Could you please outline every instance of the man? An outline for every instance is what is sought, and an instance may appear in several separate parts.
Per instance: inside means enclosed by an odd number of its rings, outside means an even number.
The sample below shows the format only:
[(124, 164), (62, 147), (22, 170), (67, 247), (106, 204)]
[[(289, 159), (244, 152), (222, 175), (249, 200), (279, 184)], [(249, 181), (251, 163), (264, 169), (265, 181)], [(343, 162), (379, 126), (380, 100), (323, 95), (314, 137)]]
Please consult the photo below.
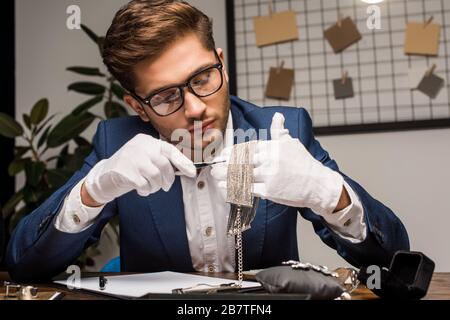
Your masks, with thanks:
[[(11, 276), (20, 281), (47, 279), (61, 272), (76, 259), (85, 248), (98, 240), (102, 228), (116, 214), (120, 215), (121, 271), (148, 272), (166, 270), (219, 272), (236, 270), (235, 238), (227, 235), (226, 228), (230, 206), (225, 200), (227, 162), (197, 170), (193, 163), (197, 150), (205, 151), (215, 142), (219, 141), (220, 157), (225, 158), (236, 139), (231, 130), (250, 133), (248, 139), (257, 138), (264, 129), (268, 131), (268, 141), (258, 141), (255, 149), (253, 194), (261, 198), (251, 229), (243, 234), (244, 270), (279, 265), (283, 260), (298, 259), (296, 232), (297, 212), (313, 223), (316, 232), (326, 244), (336, 249), (341, 256), (354, 265), (387, 265), (395, 251), (409, 248), (408, 236), (402, 224), (392, 211), (373, 198), (358, 184), (340, 172), (337, 165), (313, 137), (311, 119), (304, 108), (260, 108), (228, 94), (228, 80), (222, 48), (215, 48), (210, 18), (185, 2), (133, 0), (116, 14), (105, 40), (104, 61), (110, 71), (127, 90), (124, 100), (139, 116), (100, 122), (94, 140), (94, 150), (80, 170), (39, 208), (20, 222), (8, 247), (7, 262)], [(188, 138), (180, 142), (176, 133), (181, 129), (188, 133)], [(199, 129), (202, 139), (194, 139)], [(217, 132), (226, 134), (222, 141)], [(212, 151), (211, 156), (218, 156), (219, 151)], [(183, 153), (175, 145), (183, 147)]]

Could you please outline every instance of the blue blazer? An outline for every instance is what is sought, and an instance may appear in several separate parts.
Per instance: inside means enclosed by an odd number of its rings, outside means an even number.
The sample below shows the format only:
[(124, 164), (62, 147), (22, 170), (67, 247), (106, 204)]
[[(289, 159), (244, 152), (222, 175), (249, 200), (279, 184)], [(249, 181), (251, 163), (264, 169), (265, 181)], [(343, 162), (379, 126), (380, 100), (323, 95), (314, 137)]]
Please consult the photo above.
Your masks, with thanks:
[[(54, 220), (65, 198), (71, 190), (90, 170), (100, 160), (109, 157), (134, 136), (142, 132), (159, 138), (158, 133), (152, 126), (136, 117), (126, 117), (100, 122), (93, 141), (94, 150), (85, 160), (83, 167), (73, 175), (71, 179), (38, 208), (19, 223), (11, 238), (6, 255), (7, 266), (12, 278), (18, 281), (29, 281), (46, 280), (62, 272), (77, 259), (84, 249), (97, 241), (104, 226), (117, 213), (120, 218), (120, 252), (121, 270), (131, 272), (150, 272), (169, 270), (184, 272), (193, 271), (186, 233), (181, 183), (178, 176), (169, 192), (160, 191), (146, 197), (141, 197), (134, 190), (107, 204), (93, 225), (81, 233), (71, 234), (60, 232), (54, 226)], [(346, 260), (356, 267), (375, 264), (387, 266), (396, 250), (409, 250), (408, 235), (403, 225), (390, 209), (370, 196), (360, 185), (341, 173), (359, 197), (364, 207), (364, 214), (368, 230), (366, 239), (362, 243), (354, 244), (342, 238), (331, 230), (323, 219), (307, 208), (288, 207), (266, 200), (261, 200), (251, 228), (243, 234), (244, 269), (255, 269), (278, 265), (283, 261), (298, 258), (296, 222), (298, 212), (313, 224), (316, 234)], [(269, 129), (274, 112), (281, 112), (286, 119), (285, 126), (293, 137), (298, 138), (316, 159), (334, 170), (339, 171), (337, 164), (314, 138), (311, 119), (304, 108), (271, 107), (261, 108), (232, 96), (231, 107), (234, 128), (253, 129), (257, 136), (259, 129)]]

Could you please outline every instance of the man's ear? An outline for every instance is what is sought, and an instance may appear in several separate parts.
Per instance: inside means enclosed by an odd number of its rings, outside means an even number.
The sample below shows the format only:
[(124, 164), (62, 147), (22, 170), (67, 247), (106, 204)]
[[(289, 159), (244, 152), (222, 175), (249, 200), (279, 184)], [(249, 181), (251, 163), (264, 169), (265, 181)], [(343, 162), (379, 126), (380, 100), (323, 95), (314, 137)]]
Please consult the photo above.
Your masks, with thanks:
[(147, 115), (143, 108), (142, 104), (129, 94), (125, 94), (123, 98), (124, 102), (135, 111), (144, 122), (149, 122), (150, 120)]
[(221, 61), (223, 66), (223, 70), (227, 84), (229, 81), (229, 79), (225, 62), (224, 53), (222, 48), (217, 48), (216, 50), (219, 57)]

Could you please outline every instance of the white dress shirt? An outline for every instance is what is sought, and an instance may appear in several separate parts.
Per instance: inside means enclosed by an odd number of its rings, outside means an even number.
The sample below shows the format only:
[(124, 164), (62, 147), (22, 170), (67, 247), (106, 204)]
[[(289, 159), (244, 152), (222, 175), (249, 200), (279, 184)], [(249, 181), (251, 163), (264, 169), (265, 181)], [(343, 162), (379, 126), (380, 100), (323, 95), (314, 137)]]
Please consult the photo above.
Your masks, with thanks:
[[(206, 272), (235, 272), (235, 242), (234, 237), (228, 236), (226, 230), (230, 208), (229, 204), (225, 200), (226, 196), (210, 173), (211, 168), (207, 167), (201, 170), (195, 179), (184, 176), (180, 176), (183, 193), (183, 200), (185, 212), (186, 231), (192, 263), (195, 270)], [(349, 185), (344, 181), (344, 185), (350, 196), (351, 204), (342, 210), (323, 217), (333, 231), (343, 238), (351, 242), (356, 243), (363, 241), (367, 233), (362, 205), (358, 197)], [(62, 232), (71, 233), (78, 233), (91, 226), (104, 207), (92, 208), (84, 205), (81, 201), (80, 192), (84, 179), (82, 179), (72, 190), (66, 198), (62, 207), (55, 221), (55, 227)], [(230, 111), (224, 143), (224, 147), (231, 146), (233, 142), (233, 125)]]

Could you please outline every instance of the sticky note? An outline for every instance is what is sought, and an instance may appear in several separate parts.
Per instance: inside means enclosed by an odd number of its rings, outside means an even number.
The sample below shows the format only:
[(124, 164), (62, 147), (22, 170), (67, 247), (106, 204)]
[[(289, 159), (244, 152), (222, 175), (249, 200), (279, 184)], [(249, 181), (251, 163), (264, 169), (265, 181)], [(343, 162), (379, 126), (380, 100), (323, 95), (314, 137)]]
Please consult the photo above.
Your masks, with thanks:
[(354, 93), (353, 84), (352, 78), (348, 77), (347, 77), (344, 83), (343, 83), (342, 79), (339, 79), (333, 80), (334, 93), (335, 97), (336, 100), (354, 97)]
[(405, 54), (416, 55), (437, 56), (439, 52), (440, 35), (441, 27), (439, 24), (431, 23), (423, 23), (411, 22), (407, 24), (405, 37), (404, 50)]
[(299, 38), (295, 11), (288, 11), (280, 12), (265, 16), (256, 17), (253, 19), (256, 38), (256, 45), (259, 47), (279, 43), (295, 40)]
[(440, 77), (434, 74), (430, 74), (432, 75), (425, 75), (420, 83), (417, 89), (432, 99), (436, 98), (439, 93), (443, 87), (445, 80)]
[(325, 31), (324, 35), (333, 49), (336, 54), (344, 50), (353, 44), (361, 40), (362, 37), (356, 26), (351, 18), (347, 17), (341, 21), (341, 26), (337, 23)]
[(294, 69), (276, 68), (271, 68), (268, 81), (266, 88), (266, 97), (280, 99), (285, 100), (289, 100), (293, 84), (294, 84)]

